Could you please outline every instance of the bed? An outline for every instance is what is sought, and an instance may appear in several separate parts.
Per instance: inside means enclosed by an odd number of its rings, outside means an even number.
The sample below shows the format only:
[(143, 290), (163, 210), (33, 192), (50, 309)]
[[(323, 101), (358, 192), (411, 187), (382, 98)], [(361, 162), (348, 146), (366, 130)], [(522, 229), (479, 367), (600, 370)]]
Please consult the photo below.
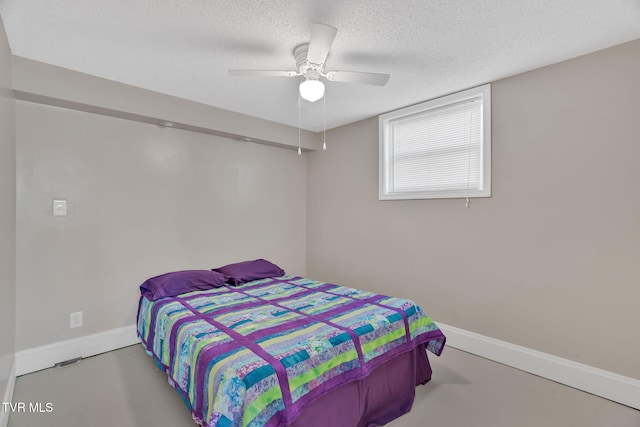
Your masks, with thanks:
[(137, 323), (138, 335), (147, 352), (168, 375), (169, 383), (179, 392), (197, 424), (208, 427), (240, 426), (351, 427), (382, 425), (409, 411), (413, 402), (416, 385), (426, 383), (432, 376), (425, 348), (439, 356), (447, 339), (429, 317), (411, 301), (286, 274), (242, 283), (160, 297), (154, 300), (144, 295), (140, 298)]

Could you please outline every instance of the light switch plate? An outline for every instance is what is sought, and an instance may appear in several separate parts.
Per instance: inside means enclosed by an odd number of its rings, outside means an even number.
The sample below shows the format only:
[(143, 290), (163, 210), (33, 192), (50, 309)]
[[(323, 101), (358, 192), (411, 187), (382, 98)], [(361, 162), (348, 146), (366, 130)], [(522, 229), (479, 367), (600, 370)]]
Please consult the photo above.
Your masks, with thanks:
[(65, 200), (54, 200), (53, 203), (53, 216), (66, 216), (67, 214), (67, 201)]

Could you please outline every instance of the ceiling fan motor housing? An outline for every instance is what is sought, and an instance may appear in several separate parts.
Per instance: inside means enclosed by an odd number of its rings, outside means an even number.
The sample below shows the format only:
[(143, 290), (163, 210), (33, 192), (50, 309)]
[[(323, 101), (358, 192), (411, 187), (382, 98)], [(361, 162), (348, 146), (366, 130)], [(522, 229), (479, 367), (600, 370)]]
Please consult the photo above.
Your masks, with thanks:
[(307, 42), (296, 47), (293, 52), (296, 60), (296, 65), (299, 73), (307, 79), (312, 79), (317, 80), (323, 73), (324, 68), (324, 64), (315, 64), (308, 61), (307, 58), (309, 44)]

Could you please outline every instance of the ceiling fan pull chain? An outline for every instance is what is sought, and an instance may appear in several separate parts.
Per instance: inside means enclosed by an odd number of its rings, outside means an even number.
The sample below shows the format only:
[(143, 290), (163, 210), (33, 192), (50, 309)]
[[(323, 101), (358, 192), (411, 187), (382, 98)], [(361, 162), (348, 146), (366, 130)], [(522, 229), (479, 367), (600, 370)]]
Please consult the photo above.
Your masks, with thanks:
[(325, 91), (325, 95), (323, 98), (323, 150), (326, 151), (326, 93)]
[(302, 153), (301, 148), (301, 121), (300, 117), (301, 113), (300, 114), (301, 106), (301, 102), (300, 95), (299, 93), (298, 106), (298, 153), (299, 157)]

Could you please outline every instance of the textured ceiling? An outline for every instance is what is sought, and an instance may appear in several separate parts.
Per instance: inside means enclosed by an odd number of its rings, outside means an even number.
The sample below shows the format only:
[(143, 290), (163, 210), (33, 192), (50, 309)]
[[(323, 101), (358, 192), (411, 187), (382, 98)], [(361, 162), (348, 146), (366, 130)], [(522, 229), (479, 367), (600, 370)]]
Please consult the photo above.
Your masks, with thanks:
[[(625, 42), (640, 38), (640, 0), (378, 0), (320, 1), (246, 0), (240, 1), (184, 0), (0, 0), (0, 9), (13, 54), (176, 96), (294, 126), (298, 123), (297, 100), (297, 78), (230, 77), (227, 69), (295, 69), (292, 49), (308, 40), (312, 22), (333, 25), (338, 31), (326, 65), (327, 69), (389, 73), (392, 79), (383, 87), (327, 82), (326, 125), (330, 128)], [(323, 130), (322, 101), (313, 104), (302, 102), (302, 127), (314, 131)]]

